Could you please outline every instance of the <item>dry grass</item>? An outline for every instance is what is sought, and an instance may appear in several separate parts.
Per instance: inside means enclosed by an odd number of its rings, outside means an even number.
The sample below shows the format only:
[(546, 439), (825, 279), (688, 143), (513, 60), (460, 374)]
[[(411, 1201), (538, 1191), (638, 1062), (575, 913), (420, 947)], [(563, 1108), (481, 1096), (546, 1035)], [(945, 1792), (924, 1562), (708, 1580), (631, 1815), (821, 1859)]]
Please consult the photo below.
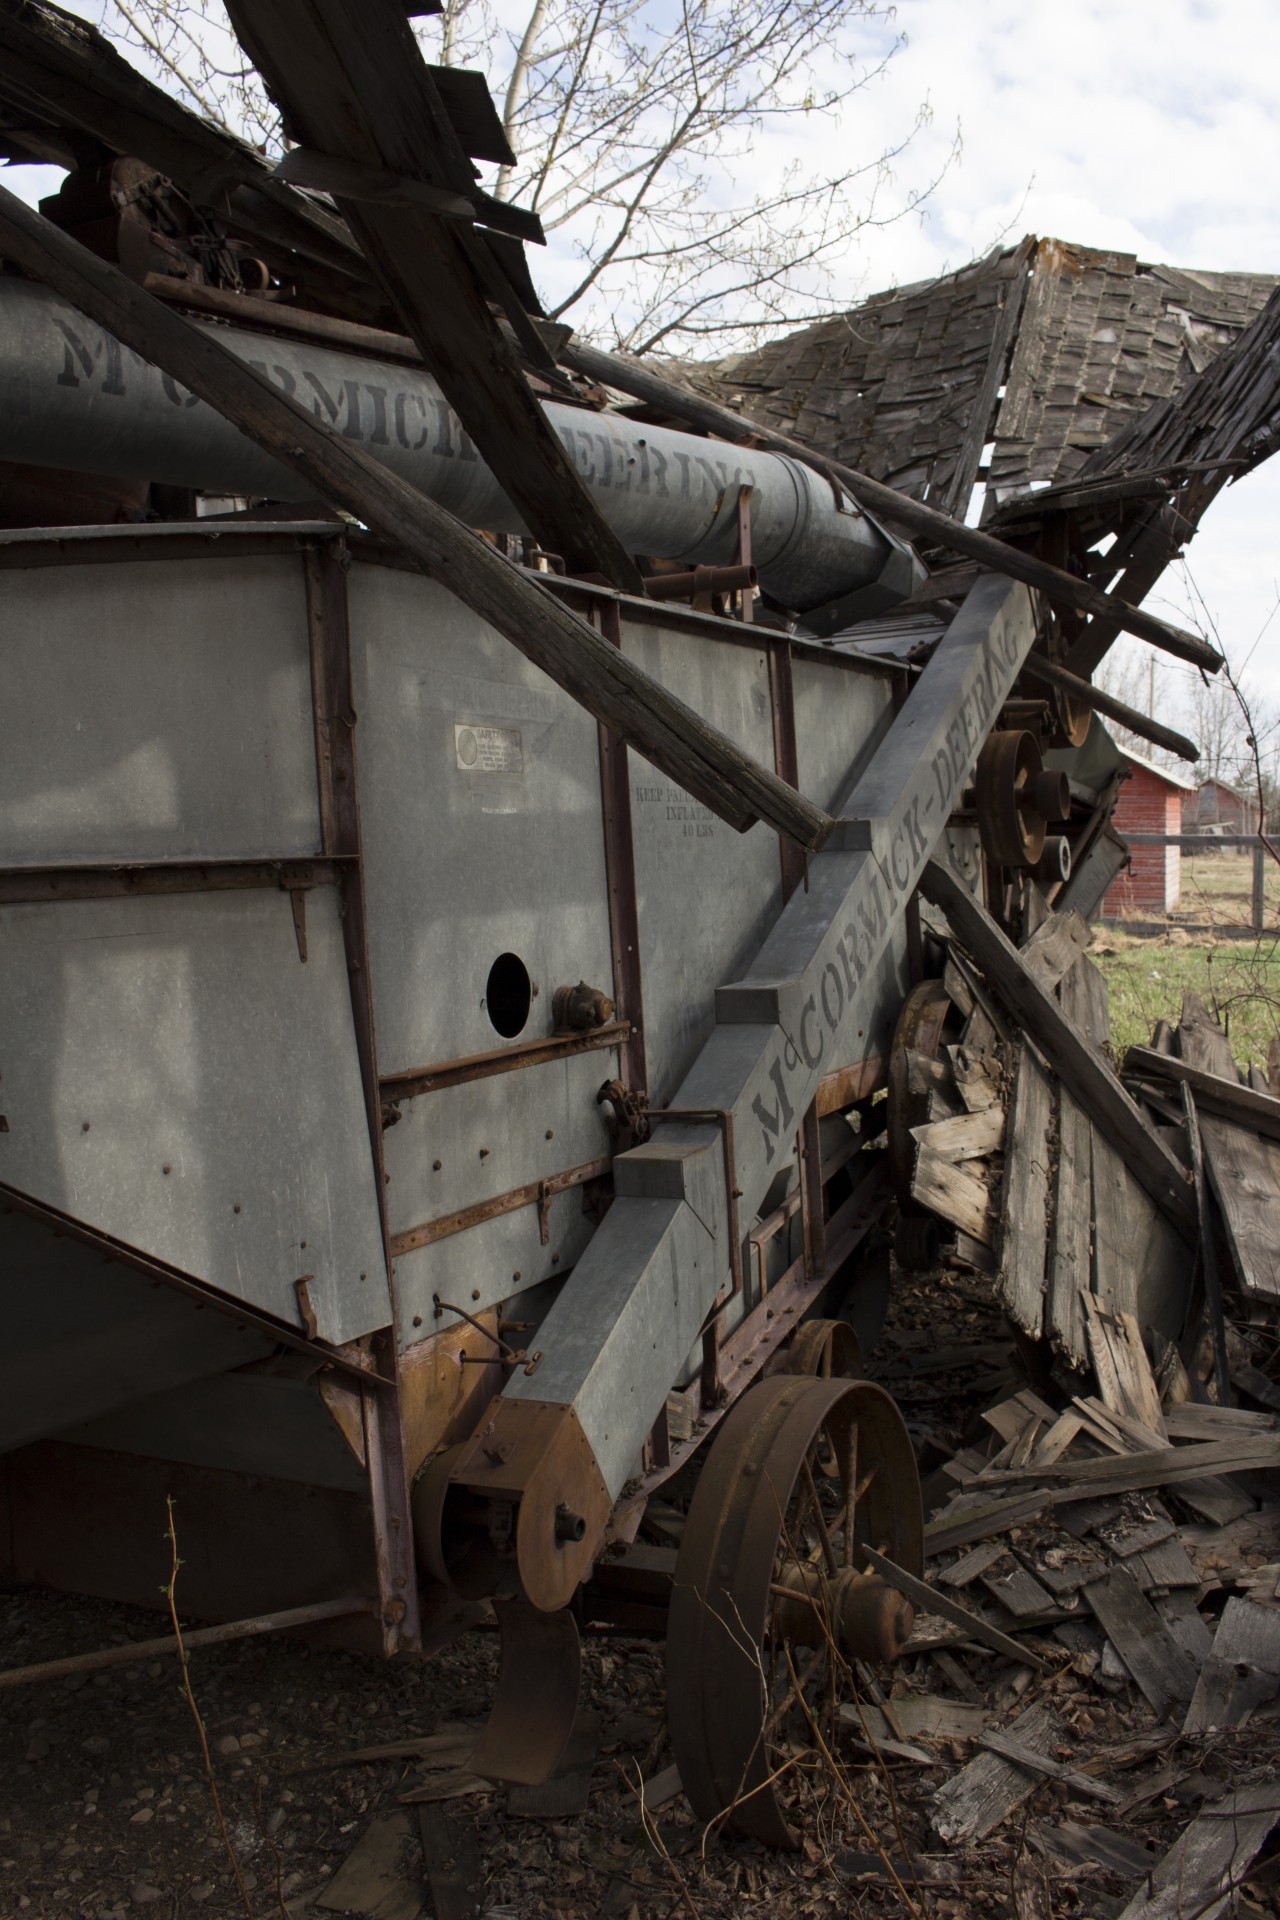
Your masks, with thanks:
[(1176, 1025), (1185, 992), (1196, 992), (1216, 1009), (1228, 1032), (1235, 1058), (1242, 1066), (1254, 1062), (1265, 1069), (1269, 1044), (1280, 1031), (1280, 934), (1265, 935), (1260, 941), (1215, 940), (1210, 936), (1196, 938), (1177, 926), (1148, 938), (1098, 929), (1092, 953), (1106, 977), (1110, 999), (1113, 1046), (1119, 1060), (1130, 1045), (1150, 1043), (1153, 1027), (1161, 1017)]

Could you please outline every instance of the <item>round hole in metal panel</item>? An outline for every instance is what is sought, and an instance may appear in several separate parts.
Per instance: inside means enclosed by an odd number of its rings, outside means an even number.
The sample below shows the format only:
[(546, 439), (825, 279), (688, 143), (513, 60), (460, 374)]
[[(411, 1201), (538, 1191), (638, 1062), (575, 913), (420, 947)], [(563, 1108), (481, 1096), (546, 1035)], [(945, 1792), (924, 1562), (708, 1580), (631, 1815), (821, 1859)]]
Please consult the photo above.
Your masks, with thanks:
[(486, 986), (485, 1003), (489, 1018), (496, 1031), (505, 1038), (513, 1038), (521, 1033), (528, 1021), (532, 995), (532, 984), (528, 970), (517, 954), (506, 952), (498, 956), (490, 970)]

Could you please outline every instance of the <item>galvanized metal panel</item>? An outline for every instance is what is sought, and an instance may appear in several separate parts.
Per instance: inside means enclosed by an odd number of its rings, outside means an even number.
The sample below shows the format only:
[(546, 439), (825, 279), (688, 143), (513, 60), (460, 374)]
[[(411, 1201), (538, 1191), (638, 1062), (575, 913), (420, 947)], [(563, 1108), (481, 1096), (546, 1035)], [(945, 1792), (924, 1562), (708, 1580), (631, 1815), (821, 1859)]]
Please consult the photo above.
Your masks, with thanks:
[[(538, 1207), (534, 1203), (403, 1255), (394, 1262), (400, 1346), (404, 1347), (459, 1323), (454, 1312), (435, 1313), (434, 1295), (474, 1316), (547, 1280), (560, 1278), (578, 1261), (597, 1227), (585, 1209), (583, 1189), (576, 1188), (552, 1196), (547, 1216), (548, 1240), (542, 1243)], [(511, 1335), (513, 1345), (526, 1344), (525, 1335)]]
[(0, 1343), (0, 1451), (12, 1449), (169, 1386), (189, 1391), (190, 1383), (209, 1373), (240, 1366), (271, 1351), (271, 1338), (229, 1313), (215, 1311), (116, 1262), (105, 1261), (101, 1252), (12, 1207), (0, 1210), (0, 1306), (5, 1334)]
[(5, 698), (0, 704), (0, 864), (306, 855), (320, 845), (308, 641), (301, 569), (295, 555), (156, 562), (0, 570), (0, 626)]
[(601, 1084), (617, 1073), (617, 1051), (601, 1050), (419, 1095), (401, 1105), (399, 1122), (383, 1132), (389, 1224), (394, 1234), (610, 1154), (613, 1148), (595, 1099)]
[(485, 1010), (485, 985), (493, 962), (504, 952), (518, 955), (537, 989), (521, 1039), (551, 1033), (553, 988), (582, 980), (612, 990), (596, 722), (439, 584), (417, 575), (359, 563), (350, 570), (350, 595), (370, 945), (380, 1067), (384, 1074), (492, 1049), (504, 1043)]
[(264, 891), (67, 902), (1, 910), (0, 1083), (8, 1131), (0, 1132), (0, 1179), (295, 1325), (295, 1281), (307, 1273), (320, 1337), (342, 1342), (390, 1321), (371, 1152), (353, 1030), (336, 890), (324, 886), (307, 894), (308, 960), (300, 961), (288, 895)]
[(893, 709), (891, 676), (886, 672), (883, 677), (826, 664), (810, 655), (796, 654), (791, 661), (799, 782), (802, 793), (830, 812), (861, 774), (891, 723)]
[[(761, 825), (739, 836), (666, 776), (633, 754), (630, 761), (645, 1014), (645, 1039), (650, 1096), (656, 1106), (667, 1103), (714, 1025), (715, 988), (739, 976), (782, 907), (778, 839)], [(691, 633), (623, 620), (624, 647), (630, 657), (763, 764), (773, 765), (773, 734), (767, 659), (761, 650), (692, 637)]]

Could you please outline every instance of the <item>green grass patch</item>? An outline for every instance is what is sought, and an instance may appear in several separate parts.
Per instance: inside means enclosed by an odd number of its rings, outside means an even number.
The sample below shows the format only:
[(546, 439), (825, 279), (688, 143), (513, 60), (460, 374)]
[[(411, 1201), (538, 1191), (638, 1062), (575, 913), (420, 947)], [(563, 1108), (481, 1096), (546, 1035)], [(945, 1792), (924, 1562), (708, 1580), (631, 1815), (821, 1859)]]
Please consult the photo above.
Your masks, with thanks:
[(1228, 1032), (1234, 1057), (1242, 1066), (1254, 1062), (1265, 1070), (1269, 1044), (1280, 1031), (1280, 941), (1272, 934), (1260, 941), (1193, 941), (1178, 928), (1149, 940), (1099, 929), (1093, 954), (1106, 979), (1109, 992), (1113, 1044), (1118, 1061), (1130, 1045), (1149, 1045), (1156, 1022), (1162, 1018), (1177, 1025), (1184, 993), (1197, 992), (1218, 1014)]

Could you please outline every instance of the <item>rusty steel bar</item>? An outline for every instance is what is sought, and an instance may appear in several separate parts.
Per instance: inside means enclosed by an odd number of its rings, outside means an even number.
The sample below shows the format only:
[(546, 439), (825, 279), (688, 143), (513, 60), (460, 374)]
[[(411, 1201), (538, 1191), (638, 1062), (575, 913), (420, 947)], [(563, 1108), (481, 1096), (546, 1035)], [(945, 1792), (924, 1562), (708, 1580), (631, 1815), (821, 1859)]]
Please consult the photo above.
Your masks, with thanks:
[[(375, 1612), (372, 1600), (354, 1597), (314, 1603), (182, 1633), (181, 1644), (187, 1651), (330, 1620)], [(17, 1668), (0, 1669), (0, 1690), (134, 1662), (178, 1651), (178, 1638), (171, 1634)]]
[[(630, 1022), (630, 1031), (622, 1057), (622, 1077), (629, 1091), (645, 1102), (648, 1094), (647, 1063), (644, 1038), (643, 983), (628, 744), (601, 723), (598, 727), (602, 817), (615, 1004), (619, 1015)], [(620, 651), (622, 643), (621, 609), (615, 598), (599, 605), (599, 624), (604, 639)]]
[(449, 1237), (496, 1217), (542, 1201), (608, 1173), (613, 1159), (605, 1157), (585, 1163), (561, 1173), (537, 1180), (406, 1230), (391, 1237), (391, 1251), (394, 1258)]
[(660, 601), (680, 601), (753, 589), (759, 584), (757, 572), (753, 564), (741, 565), (699, 565), (691, 570), (649, 576), (644, 581), (645, 593), (649, 598)]
[(274, 888), (292, 892), (342, 883), (343, 866), (340, 858), (284, 859), (267, 857), (253, 860), (74, 867), (12, 868), (0, 871), (0, 905), (40, 903), (141, 895), (157, 895)]
[(555, 1033), (511, 1046), (382, 1077), (380, 1084), (383, 1100), (394, 1103), (426, 1093), (599, 1050), (626, 1047), (633, 1031), (629, 1020), (612, 1021), (599, 1028), (579, 1033)]

